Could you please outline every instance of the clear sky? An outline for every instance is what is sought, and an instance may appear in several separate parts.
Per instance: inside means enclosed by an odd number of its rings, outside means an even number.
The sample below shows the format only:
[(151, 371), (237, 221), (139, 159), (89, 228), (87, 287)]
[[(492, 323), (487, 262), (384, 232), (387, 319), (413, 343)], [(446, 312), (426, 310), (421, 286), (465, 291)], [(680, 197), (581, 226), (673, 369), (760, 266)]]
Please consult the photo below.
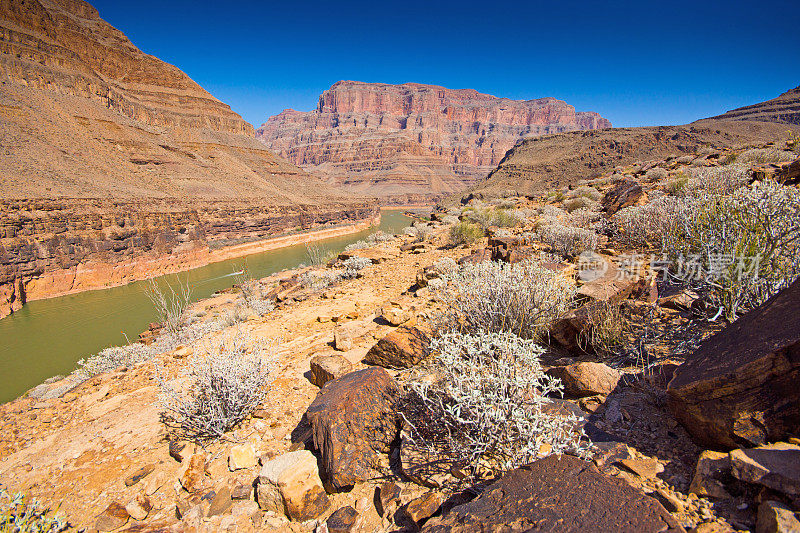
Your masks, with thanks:
[(183, 69), (189, 76), (256, 126), (285, 108), (312, 110), (320, 93), (339, 79), (391, 83), (416, 82), (471, 89), (516, 100), (552, 96), (566, 101), (580, 110), (598, 111), (616, 126), (680, 124), (774, 97), (800, 83), (800, 0), (719, 1), (645, 0), (638, 2), (523, 1), (516, 5), (504, 2), (348, 1), (344, 0), (260, 2), (165, 0), (90, 0), (104, 19), (124, 32), (139, 48)]

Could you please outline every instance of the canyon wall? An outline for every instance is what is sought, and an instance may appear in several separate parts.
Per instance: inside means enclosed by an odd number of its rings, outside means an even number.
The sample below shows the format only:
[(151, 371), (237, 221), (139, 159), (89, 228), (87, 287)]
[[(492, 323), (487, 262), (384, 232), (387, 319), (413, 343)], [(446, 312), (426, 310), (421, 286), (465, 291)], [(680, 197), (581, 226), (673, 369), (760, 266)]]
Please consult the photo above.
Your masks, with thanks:
[(576, 112), (573, 106), (554, 98), (519, 101), (483, 94), (471, 89), (454, 90), (437, 86), (409, 83), (400, 85), (339, 81), (321, 95), (316, 109), (310, 112), (287, 110), (271, 118), (256, 131), (256, 136), (273, 151), (314, 174), (353, 191), (385, 198), (410, 193), (428, 195), (439, 195), (460, 190), (486, 175), (520, 139), (546, 134), (611, 127), (610, 122), (594, 112)]
[(82, 0), (0, 0), (0, 279), (0, 317), (18, 308), (26, 300), (122, 283), (202, 264), (224, 247), (269, 238), (294, 229), (326, 228), (339, 224), (372, 221), (378, 214), (375, 203), (339, 191), (271, 152), (253, 137), (253, 128), (227, 106), (213, 97), (177, 68), (138, 50), (124, 35), (101, 19), (94, 8)]

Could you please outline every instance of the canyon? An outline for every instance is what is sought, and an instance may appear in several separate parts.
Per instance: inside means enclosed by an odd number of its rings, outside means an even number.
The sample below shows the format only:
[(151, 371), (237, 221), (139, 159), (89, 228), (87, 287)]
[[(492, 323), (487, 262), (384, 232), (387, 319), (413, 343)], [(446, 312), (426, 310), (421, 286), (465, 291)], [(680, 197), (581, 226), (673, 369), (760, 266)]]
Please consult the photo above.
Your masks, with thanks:
[(238, 247), (298, 230), (326, 229), (341, 232), (360, 229), (380, 216), (374, 201), (340, 192), (277, 156), (253, 138), (254, 128), (177, 68), (137, 49), (121, 32), (104, 21), (93, 7), (81, 0), (1, 1), (0, 9), (0, 167), (0, 317), (19, 309), (26, 300), (109, 286), (204, 264), (228, 249), (246, 253), (258, 247)]
[(315, 175), (355, 193), (380, 197), (384, 203), (401, 203), (420, 198), (430, 199), (459, 191), (486, 176), (518, 141), (525, 138), (572, 131), (611, 128), (611, 122), (594, 112), (576, 112), (573, 106), (554, 98), (544, 98), (522, 101), (482, 94), (472, 89), (453, 89), (415, 83), (393, 84), (340, 81), (321, 94), (316, 110), (304, 112), (288, 109), (272, 117), (256, 131), (257, 138), (278, 154)]

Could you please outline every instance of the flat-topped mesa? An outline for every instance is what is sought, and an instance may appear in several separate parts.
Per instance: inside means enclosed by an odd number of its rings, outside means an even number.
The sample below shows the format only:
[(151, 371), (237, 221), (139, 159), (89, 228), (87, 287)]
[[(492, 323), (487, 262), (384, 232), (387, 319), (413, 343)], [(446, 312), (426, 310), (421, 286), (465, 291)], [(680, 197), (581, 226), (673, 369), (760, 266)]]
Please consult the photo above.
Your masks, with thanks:
[(124, 34), (100, 18), (96, 9), (82, 0), (35, 0), (24, 2), (13, 0), (0, 0), (0, 78), (29, 87), (100, 100), (108, 108), (149, 125), (176, 128), (207, 128), (215, 131), (252, 135), (253, 128), (225, 104), (217, 100), (179, 69), (139, 50)]
[(521, 138), (578, 130), (609, 128), (612, 123), (593, 112), (576, 112), (573, 106), (552, 97), (523, 101), (496, 97), (468, 89), (453, 90), (438, 86), (410, 83), (398, 85), (349, 81), (339, 81), (321, 95), (316, 109), (305, 113), (289, 109), (272, 117), (256, 131), (256, 137), (284, 157), (317, 175), (361, 192), (382, 196), (406, 193), (438, 194), (458, 191), (486, 175)]

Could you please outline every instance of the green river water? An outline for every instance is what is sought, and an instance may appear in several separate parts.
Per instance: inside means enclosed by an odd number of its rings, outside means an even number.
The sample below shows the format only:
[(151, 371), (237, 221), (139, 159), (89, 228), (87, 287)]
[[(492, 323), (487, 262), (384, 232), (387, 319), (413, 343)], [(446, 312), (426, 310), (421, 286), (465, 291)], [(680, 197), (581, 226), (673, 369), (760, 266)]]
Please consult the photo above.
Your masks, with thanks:
[[(135, 339), (156, 317), (151, 303), (144, 292), (146, 282), (136, 282), (123, 286), (86, 292), (60, 297), (29, 302), (20, 311), (0, 320), (0, 403), (13, 399), (51, 376), (68, 373), (75, 369), (76, 362), (109, 346), (126, 344), (126, 338)], [(199, 267), (179, 275), (181, 280), (187, 280), (193, 288), (193, 300), (207, 298), (216, 291), (234, 285), (232, 273), (245, 267), (253, 277), (258, 278), (308, 262), (306, 247), (301, 244)], [(317, 241), (317, 245), (339, 252), (350, 243), (363, 239), (369, 234), (379, 229), (389, 233), (398, 233), (412, 221), (399, 210), (383, 210), (380, 226), (354, 234)], [(175, 281), (175, 274), (165, 278)]]

